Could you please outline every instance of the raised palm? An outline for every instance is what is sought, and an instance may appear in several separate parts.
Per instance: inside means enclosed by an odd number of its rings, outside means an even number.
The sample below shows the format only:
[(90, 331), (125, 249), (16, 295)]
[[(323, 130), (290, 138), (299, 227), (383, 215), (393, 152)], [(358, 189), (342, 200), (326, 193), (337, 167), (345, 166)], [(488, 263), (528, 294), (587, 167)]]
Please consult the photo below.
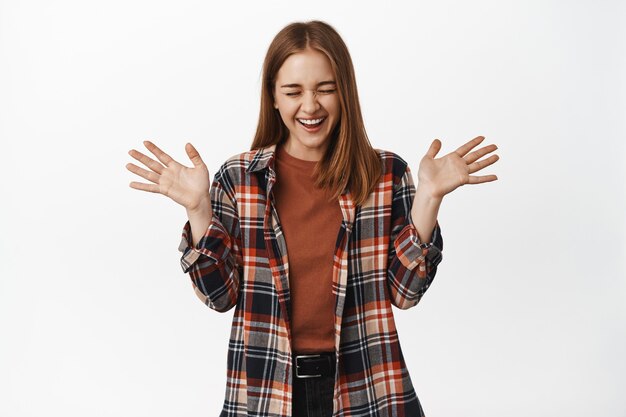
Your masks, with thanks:
[(489, 145), (470, 153), (467, 153), (484, 140), (484, 136), (478, 136), (458, 148), (454, 151), (435, 159), (436, 155), (441, 148), (441, 140), (435, 139), (431, 144), (430, 148), (420, 162), (418, 173), (418, 186), (427, 188), (433, 197), (441, 198), (464, 184), (475, 184), (497, 180), (497, 175), (472, 176), (470, 174), (480, 170), (494, 163), (499, 159), (498, 155), (492, 155), (483, 161), (476, 161), (481, 157), (497, 149), (497, 145)]
[(193, 165), (192, 169), (177, 162), (150, 141), (143, 141), (146, 148), (157, 157), (157, 161), (133, 149), (128, 152), (131, 156), (145, 165), (149, 170), (137, 166), (131, 163), (126, 164), (126, 169), (152, 182), (152, 184), (133, 182), (129, 184), (131, 188), (165, 195), (189, 210), (195, 209), (203, 202), (209, 201), (209, 188), (210, 184), (208, 168), (204, 163), (196, 149), (189, 143), (184, 147)]

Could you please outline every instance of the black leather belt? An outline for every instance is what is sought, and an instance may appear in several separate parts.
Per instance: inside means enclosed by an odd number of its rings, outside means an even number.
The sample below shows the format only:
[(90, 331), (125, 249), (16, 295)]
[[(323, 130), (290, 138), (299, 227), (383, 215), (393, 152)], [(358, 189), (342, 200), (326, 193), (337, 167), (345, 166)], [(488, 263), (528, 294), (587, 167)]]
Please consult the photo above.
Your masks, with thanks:
[(323, 352), (314, 354), (310, 353), (304, 354), (294, 354), (293, 359), (294, 375), (299, 378), (303, 378), (326, 377), (335, 375), (336, 361), (335, 352)]

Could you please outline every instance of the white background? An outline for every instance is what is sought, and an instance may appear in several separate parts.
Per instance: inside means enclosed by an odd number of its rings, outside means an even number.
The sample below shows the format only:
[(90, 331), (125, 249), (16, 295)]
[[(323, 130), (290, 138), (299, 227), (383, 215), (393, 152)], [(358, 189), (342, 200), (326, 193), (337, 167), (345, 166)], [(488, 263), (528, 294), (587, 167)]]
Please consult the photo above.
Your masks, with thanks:
[(141, 141), (149, 139), (190, 167), (183, 147), (188, 140), (198, 148), (212, 175), (227, 158), (250, 148), (258, 117), (262, 60), (274, 35), (291, 21), (323, 19), (335, 27), (348, 45), (355, 67), (361, 103), (371, 144), (401, 154), (416, 175), (421, 158), (434, 138), (442, 139), (441, 157), (479, 134), (487, 137), (482, 145), (497, 144), (500, 161), (483, 171), (500, 177), (496, 182), (463, 186), (444, 198), (439, 217), (444, 239), (444, 257), (434, 282), (418, 306), (406, 311), (394, 309), (403, 351), (418, 395), (428, 416), (626, 416), (626, 263), (626, 148), (626, 7), (619, 1), (444, 1), (395, 3), (266, 1), (256, 2), (48, 1), (0, 1), (0, 172), (2, 196), (0, 227), (0, 416), (217, 416), (221, 410), (226, 378), (226, 353), (233, 310), (220, 314), (203, 305), (194, 295), (189, 277), (182, 272), (177, 249), (186, 215), (184, 208), (163, 196), (131, 189), (129, 182), (142, 179), (126, 170), (131, 148), (147, 152)]

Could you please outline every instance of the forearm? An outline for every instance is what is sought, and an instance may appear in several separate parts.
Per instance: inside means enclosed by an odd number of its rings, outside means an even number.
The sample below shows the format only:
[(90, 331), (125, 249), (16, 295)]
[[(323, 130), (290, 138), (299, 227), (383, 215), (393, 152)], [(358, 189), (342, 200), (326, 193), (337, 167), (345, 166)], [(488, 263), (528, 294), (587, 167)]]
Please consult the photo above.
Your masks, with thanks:
[(191, 236), (194, 248), (198, 243), (199, 241), (206, 232), (212, 218), (212, 211), (210, 201), (206, 200), (194, 210), (187, 210), (187, 214), (191, 228)]
[(412, 224), (416, 227), (420, 241), (424, 243), (430, 241), (432, 233), (436, 223), (439, 209), (443, 198), (434, 197), (426, 187), (420, 187), (419, 182), (418, 184), (411, 211)]

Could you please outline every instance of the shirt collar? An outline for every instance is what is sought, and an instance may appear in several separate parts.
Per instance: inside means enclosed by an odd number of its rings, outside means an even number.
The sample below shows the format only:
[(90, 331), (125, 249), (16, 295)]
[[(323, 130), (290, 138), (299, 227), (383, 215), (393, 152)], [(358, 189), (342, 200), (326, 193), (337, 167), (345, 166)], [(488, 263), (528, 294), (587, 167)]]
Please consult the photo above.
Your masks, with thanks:
[(260, 148), (257, 151), (246, 169), (246, 172), (253, 172), (260, 171), (264, 169), (269, 167), (273, 172), (274, 168), (274, 161), (276, 148), (277, 144), (273, 144), (266, 147)]
[[(273, 175), (275, 173), (274, 166), (275, 156), (277, 144), (273, 144), (262, 148), (259, 148), (246, 168), (246, 172), (256, 172), (268, 168)], [(350, 195), (349, 190), (347, 187), (343, 190), (342, 195)]]

